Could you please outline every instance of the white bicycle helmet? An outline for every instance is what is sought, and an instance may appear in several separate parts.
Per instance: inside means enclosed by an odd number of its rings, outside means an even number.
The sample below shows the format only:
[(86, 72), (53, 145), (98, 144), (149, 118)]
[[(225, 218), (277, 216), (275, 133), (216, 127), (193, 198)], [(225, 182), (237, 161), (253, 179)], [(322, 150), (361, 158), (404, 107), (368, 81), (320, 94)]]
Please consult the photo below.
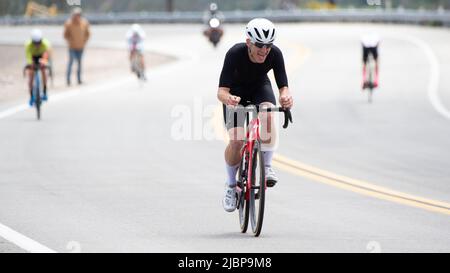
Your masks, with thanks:
[(37, 43), (41, 42), (42, 40), (43, 34), (42, 36), (42, 31), (39, 29), (33, 29), (31, 33), (31, 38), (32, 42)]
[(210, 4), (209, 9), (209, 10), (214, 12), (218, 10), (218, 8), (217, 4), (213, 2), (213, 3)]
[(139, 24), (133, 24), (131, 27), (132, 32), (135, 34), (140, 34), (140, 33), (142, 29)]
[(252, 43), (258, 42), (259, 43), (268, 44), (273, 43), (276, 37), (275, 28), (274, 24), (270, 21), (264, 18), (256, 18), (254, 19), (253, 19), (247, 24), (246, 29), (246, 33), (247, 37), (251, 40)]

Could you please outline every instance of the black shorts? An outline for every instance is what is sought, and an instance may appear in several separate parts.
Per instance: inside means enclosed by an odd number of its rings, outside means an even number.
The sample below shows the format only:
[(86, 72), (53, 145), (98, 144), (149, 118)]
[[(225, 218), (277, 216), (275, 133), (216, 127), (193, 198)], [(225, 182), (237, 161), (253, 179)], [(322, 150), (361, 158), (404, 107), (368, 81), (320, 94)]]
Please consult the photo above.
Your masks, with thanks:
[(38, 55), (40, 56), (32, 56), (33, 64), (39, 64), (39, 61), (42, 57), (42, 55)]
[[(261, 84), (251, 88), (247, 87), (237, 87), (231, 88), (230, 93), (233, 95), (241, 97), (240, 104), (245, 107), (251, 104), (258, 105), (264, 102), (269, 102), (276, 105), (276, 100), (269, 78)], [(246, 116), (244, 112), (240, 111), (239, 112), (239, 108), (235, 110), (223, 104), (223, 110), (224, 120), (227, 130), (237, 127), (244, 127), (245, 121)]]
[(366, 63), (367, 63), (368, 57), (370, 53), (373, 57), (375, 61), (376, 60), (378, 59), (378, 47), (364, 47), (363, 45), (363, 62)]

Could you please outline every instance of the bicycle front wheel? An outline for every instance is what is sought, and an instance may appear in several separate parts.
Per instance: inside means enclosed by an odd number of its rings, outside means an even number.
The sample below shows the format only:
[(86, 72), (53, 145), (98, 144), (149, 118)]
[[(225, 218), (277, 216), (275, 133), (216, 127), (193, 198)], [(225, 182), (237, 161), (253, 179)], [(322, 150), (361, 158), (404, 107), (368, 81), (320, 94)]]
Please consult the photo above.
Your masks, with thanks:
[(40, 89), (39, 87), (35, 86), (34, 91), (35, 105), (37, 113), (37, 119), (40, 120), (41, 118), (41, 106), (42, 102), (41, 98)]
[(241, 161), (238, 172), (238, 179), (237, 186), (239, 187), (238, 198), (238, 204), (240, 227), (242, 233), (246, 233), (248, 227), (249, 215), (249, 199), (246, 200), (247, 186), (248, 181), (247, 177), (248, 169), (248, 155), (249, 154), (245, 153)]
[(252, 164), (251, 190), (250, 193), (250, 220), (254, 236), (259, 236), (261, 232), (263, 221), (264, 216), (265, 196), (266, 185), (265, 180), (265, 174), (264, 161), (263, 154), (261, 150), (261, 146), (259, 141), (255, 141), (255, 144), (253, 149)]

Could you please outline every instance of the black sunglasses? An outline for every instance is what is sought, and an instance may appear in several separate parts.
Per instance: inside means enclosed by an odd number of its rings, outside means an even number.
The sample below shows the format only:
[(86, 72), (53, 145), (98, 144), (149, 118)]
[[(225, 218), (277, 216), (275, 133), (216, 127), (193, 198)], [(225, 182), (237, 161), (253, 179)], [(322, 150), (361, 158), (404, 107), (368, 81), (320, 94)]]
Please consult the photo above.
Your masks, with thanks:
[(271, 48), (273, 44), (274, 43), (264, 43), (257, 42), (253, 43), (256, 47), (261, 48), (263, 48), (265, 45), (267, 49)]

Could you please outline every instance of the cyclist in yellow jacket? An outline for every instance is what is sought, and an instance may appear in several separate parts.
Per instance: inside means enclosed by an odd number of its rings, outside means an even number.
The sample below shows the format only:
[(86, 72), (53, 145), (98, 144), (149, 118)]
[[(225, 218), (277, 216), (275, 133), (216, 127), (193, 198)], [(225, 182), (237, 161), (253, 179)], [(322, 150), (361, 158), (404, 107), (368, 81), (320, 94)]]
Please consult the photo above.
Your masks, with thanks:
[(32, 68), (28, 70), (29, 80), (28, 85), (29, 83), (30, 100), (29, 102), (30, 106), (34, 104), (34, 99), (32, 94), (32, 90), (34, 75), (34, 66), (39, 65), (41, 69), (42, 78), (43, 86), (43, 92), (44, 94), (42, 98), (43, 102), (47, 100), (47, 79), (45, 71), (45, 67), (48, 63), (50, 52), (51, 46), (48, 40), (43, 38), (42, 31), (39, 29), (34, 29), (31, 34), (31, 39), (26, 42), (25, 45), (26, 60), (27, 64)]

